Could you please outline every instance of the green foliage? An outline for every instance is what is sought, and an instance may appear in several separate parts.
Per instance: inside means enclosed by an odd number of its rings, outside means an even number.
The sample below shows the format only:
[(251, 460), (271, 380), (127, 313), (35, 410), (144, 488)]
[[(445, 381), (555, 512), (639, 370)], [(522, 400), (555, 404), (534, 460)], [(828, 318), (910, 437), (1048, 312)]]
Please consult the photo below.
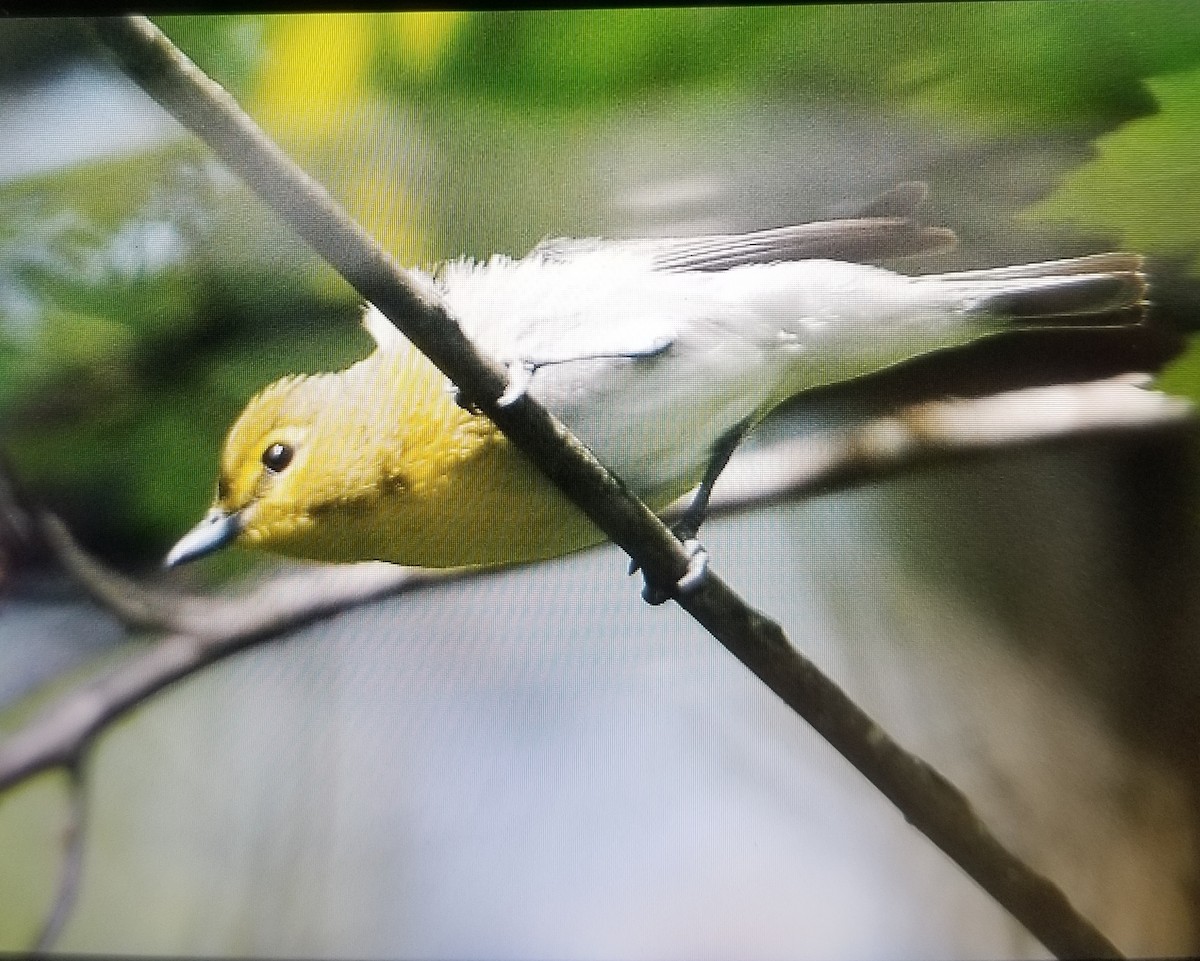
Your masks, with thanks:
[(206, 74), (219, 79), (225, 87), (236, 94), (242, 93), (259, 70), (267, 50), (265, 33), (269, 18), (259, 15), (237, 15), (219, 16), (204, 15), (200, 16), (165, 16), (155, 18), (158, 25)]
[[(163, 17), (159, 22), (187, 53), (221, 82), (403, 262), (424, 262), (464, 248), (483, 253), (503, 218), (523, 211), (586, 207), (601, 185), (556, 181), (536, 150), (573, 150), (575, 133), (589, 122), (666, 98), (689, 103), (786, 101), (814, 109), (827, 102), (945, 123), (986, 137), (1097, 136), (1095, 160), (1075, 170), (1029, 218), (1112, 231), (1129, 247), (1196, 260), (1199, 215), (1194, 144), (1200, 143), (1200, 6), (1188, 0), (1032, 0), (1023, 2), (443, 12), (309, 16)], [(46, 491), (97, 546), (143, 558), (190, 524), (209, 497), (216, 448), (229, 419), (256, 389), (282, 372), (342, 367), (369, 349), (353, 323), (354, 294), (216, 164), (201, 145), (188, 142), (0, 185), (0, 428), (25, 480)], [(1162, 382), (1200, 398), (1200, 361), (1188, 356)], [(471, 164), (493, 206), (475, 210), (453, 187)], [(440, 167), (425, 157), (431, 136), (460, 141), (441, 146)]]
[(68, 816), (65, 775), (55, 772), (37, 777), (25, 785), (0, 797), (0, 847), (5, 853), (5, 869), (0, 874), (0, 941), (5, 951), (28, 950), (45, 920), (55, 892), (55, 859), (46, 856), (46, 852), (62, 849), (61, 838)]
[[(699, 92), (711, 95), (797, 99), (812, 103), (827, 99), (917, 113), (1008, 131), (1091, 129), (1147, 111), (1151, 105), (1138, 80), (1200, 63), (1200, 7), (1188, 0), (1034, 0), (1004, 3), (834, 4), (830, 5), (446, 12), (308, 17), (312, 37), (297, 37), (297, 17), (168, 17), (160, 23), (202, 65), (254, 105), (266, 76), (282, 72), (290, 77), (283, 90), (314, 82), (364, 96), (370, 91), (438, 106), (455, 99), (506, 110), (589, 111)], [(367, 70), (348, 68), (346, 56)]]
[[(199, 146), (190, 143), (0, 186), (0, 295), (7, 301), (0, 313), (0, 420), (6, 447), (24, 481), (44, 494), (91, 543), (132, 559), (187, 527), (211, 495), (215, 455), (223, 431), (255, 387), (290, 370), (341, 365), (366, 352), (365, 337), (354, 332), (353, 294), (344, 283), (332, 287), (329, 268), (315, 266), (309, 254), (217, 167), (202, 162)], [(244, 377), (235, 384), (221, 369), (226, 350), (237, 355)]]
[(1131, 122), (1096, 141), (1097, 158), (1073, 172), (1050, 198), (1029, 212), (1030, 219), (1055, 220), (1118, 232), (1124, 245), (1148, 252), (1178, 256), (1200, 249), (1200, 167), (1196, 163), (1200, 134), (1200, 68), (1150, 79), (1147, 84), (1156, 102), (1154, 114)]
[(1150, 106), (1138, 79), (1200, 62), (1200, 7), (1183, 0), (1151, 0), (1142, 3), (1044, 0), (1037, 2), (718, 7), (474, 13), (462, 24), (438, 69), (414, 78), (395, 54), (380, 50), (380, 80), (390, 91), (410, 94), (421, 86), (439, 96), (522, 104), (525, 108), (587, 110), (695, 89), (751, 97), (784, 97), (813, 103), (826, 99), (911, 111), (1008, 131), (1092, 127), (1144, 111)]
[(1192, 338), (1186, 351), (1162, 372), (1156, 383), (1157, 388), (1166, 392), (1186, 397), (1195, 403), (1200, 403), (1200, 346), (1196, 338)]
[[(1128, 123), (1096, 141), (1096, 158), (1073, 172), (1048, 199), (1028, 212), (1029, 220), (1056, 221), (1113, 232), (1126, 247), (1189, 263), (1193, 276), (1200, 272), (1200, 169), (1196, 162), (1200, 133), (1200, 69), (1192, 69), (1149, 79), (1146, 84), (1156, 103), (1155, 113)], [(1163, 372), (1158, 387), (1200, 401), (1200, 342), (1194, 339), (1186, 352)]]

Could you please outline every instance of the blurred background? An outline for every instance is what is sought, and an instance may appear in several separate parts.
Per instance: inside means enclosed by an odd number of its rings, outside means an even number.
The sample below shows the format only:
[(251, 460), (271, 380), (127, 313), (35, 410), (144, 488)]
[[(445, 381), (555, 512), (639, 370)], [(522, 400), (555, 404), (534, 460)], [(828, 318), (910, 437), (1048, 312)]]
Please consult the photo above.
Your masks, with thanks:
[[(305, 957), (1042, 957), (1046, 952), (678, 608), (647, 609), (615, 548), (601, 550), (364, 607), (204, 671), (143, 706), (96, 745), (81, 898), (57, 947), (67, 951)], [(930, 183), (925, 218), (959, 233), (958, 248), (903, 264), (912, 273), (1014, 263), (1122, 247), (1151, 255), (1154, 307), (1148, 337), (1116, 361), (1095, 342), (1025, 342), (969, 355), (981, 380), (996, 379), (996, 363), (1072, 363), (1073, 376), (1162, 367), (1161, 388), (1200, 399), (1200, 355), (1186, 347), (1200, 299), (1200, 8), (1185, 0), (1049, 2), (157, 18), (157, 23), (405, 264), (526, 251), (544, 237), (672, 235), (759, 228), (847, 214), (902, 180)], [(1196, 470), (1194, 437), (1152, 432), (1007, 454), (710, 523), (704, 537), (717, 569), (900, 740), (962, 787), (1006, 843), (1053, 879), (1118, 946), (1133, 954), (1195, 954), (1200, 946)], [(157, 568), (166, 549), (209, 505), (223, 430), (256, 390), (283, 373), (339, 369), (370, 352), (355, 294), (66, 20), (0, 21), (0, 453), (23, 496), (60, 514), (89, 551), (125, 573), (182, 590), (233, 590), (285, 568), (278, 560), (232, 551), (166, 577)], [(0, 522), (0, 736), (86, 676), (147, 644), (90, 604), (45, 554), (4, 536)], [(52, 902), (66, 808), (62, 779), (46, 775), (0, 798), (0, 950), (27, 947)], [(818, 423), (802, 402), (767, 427), (756, 443)]]

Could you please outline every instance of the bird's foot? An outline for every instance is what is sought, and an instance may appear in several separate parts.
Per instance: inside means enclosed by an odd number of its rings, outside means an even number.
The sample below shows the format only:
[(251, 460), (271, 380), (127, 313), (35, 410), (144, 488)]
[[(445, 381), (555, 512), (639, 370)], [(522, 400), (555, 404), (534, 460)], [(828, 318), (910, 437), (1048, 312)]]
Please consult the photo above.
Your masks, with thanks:
[[(505, 389), (496, 400), (497, 406), (502, 407), (510, 406), (527, 392), (539, 364), (524, 360), (517, 360), (506, 363), (508, 379)], [(446, 389), (452, 396), (456, 405), (470, 413), (478, 415), (482, 412), (477, 403), (469, 399), (459, 387), (448, 380)]]
[[(705, 548), (694, 536), (680, 538), (689, 556), (687, 569), (674, 585), (667, 588), (653, 582), (649, 576), (644, 576), (642, 596), (647, 603), (653, 606), (658, 606), (673, 598), (696, 590), (707, 578), (709, 555)], [(635, 560), (630, 563), (629, 575), (636, 573), (641, 567)]]
[(504, 391), (497, 399), (497, 406), (504, 407), (511, 405), (527, 392), (537, 368), (538, 364), (527, 360), (510, 361), (506, 366), (508, 377), (508, 383)]
[(446, 385), (446, 390), (451, 396), (455, 404), (460, 408), (474, 415), (481, 415), (482, 411), (476, 403), (468, 398), (462, 389), (447, 378)]

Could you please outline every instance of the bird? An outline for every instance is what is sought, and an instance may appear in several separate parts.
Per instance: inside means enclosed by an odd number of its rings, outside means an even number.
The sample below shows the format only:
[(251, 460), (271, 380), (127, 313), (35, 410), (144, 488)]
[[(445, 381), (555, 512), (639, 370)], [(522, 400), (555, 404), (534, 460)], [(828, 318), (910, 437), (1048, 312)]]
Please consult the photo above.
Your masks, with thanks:
[[(738, 234), (626, 240), (550, 239), (520, 258), (459, 259), (414, 276), (436, 294), (480, 349), (503, 363), (510, 377), (501, 405), (529, 391), (656, 513), (693, 491), (675, 531), (701, 561), (680, 591), (702, 580), (705, 556), (696, 538), (713, 485), (740, 441), (773, 409), (806, 391), (868, 375), (932, 352), (951, 350), (1009, 329), (1138, 321), (1146, 305), (1147, 284), (1140, 254), (1113, 252), (1001, 267), (911, 276), (865, 262), (941, 249), (957, 241), (950, 229), (920, 225), (913, 217), (927, 190), (922, 184), (902, 184), (849, 217)], [(256, 393), (230, 428), (220, 456), (216, 497), (204, 519), (173, 546), (163, 564), (173, 568), (232, 543), (329, 563), (377, 560), (425, 568), (484, 567), (549, 559), (599, 543), (606, 537), (490, 420), (464, 402), (443, 374), (369, 303), (362, 319), (376, 346), (368, 357), (339, 372), (286, 376)], [(647, 583), (645, 596), (657, 604), (673, 590)]]

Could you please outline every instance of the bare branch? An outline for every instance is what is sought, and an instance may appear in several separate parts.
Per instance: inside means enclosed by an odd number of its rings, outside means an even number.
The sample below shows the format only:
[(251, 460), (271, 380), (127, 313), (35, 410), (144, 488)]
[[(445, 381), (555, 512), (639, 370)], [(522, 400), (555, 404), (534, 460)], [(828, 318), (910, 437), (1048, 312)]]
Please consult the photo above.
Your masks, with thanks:
[(63, 523), (53, 514), (43, 513), (38, 517), (38, 526), (63, 568), (95, 602), (113, 614), (130, 630), (161, 631), (177, 630), (187, 600), (181, 596), (152, 591), (106, 567), (86, 553), (72, 537)]
[[(568, 433), (565, 428), (527, 395), (505, 408), (495, 404), (507, 385), (503, 370), (478, 352), (431, 293), (419, 287), (345, 215), (321, 187), (297, 169), (238, 108), (230, 96), (195, 67), (147, 19), (130, 17), (91, 21), (95, 31), (150, 94), (199, 136), (448, 376), (614, 541), (626, 550), (657, 583), (674, 583), (687, 569), (688, 555), (666, 527)], [(904, 751), (789, 643), (778, 625), (747, 607), (717, 576), (709, 576), (700, 588), (679, 598), (679, 603), (840, 751), (903, 812), (904, 816), (935, 842), (1058, 956), (1118, 956), (1116, 948), (1072, 908), (1061, 891), (1006, 850), (975, 817), (965, 797), (929, 766)], [(176, 635), (157, 648), (171, 664), (154, 666), (165, 685), (207, 650), (193, 638)], [(95, 708), (102, 702), (125, 704), (134, 692), (129, 688), (105, 691), (103, 681), (80, 703), (78, 722), (91, 738), (102, 718)]]
[(85, 552), (58, 518), (44, 513), (39, 520), (46, 539), (65, 569), (94, 601), (111, 612), (130, 629), (173, 633), (191, 636), (217, 652), (237, 638), (259, 639), (260, 635), (274, 635), (362, 602), (459, 577), (469, 576), (477, 572), (417, 570), (379, 563), (314, 568), (308, 571), (277, 577), (244, 594), (205, 597), (153, 590), (112, 570)]
[[(50, 706), (0, 744), (0, 791), (51, 767), (77, 764), (96, 735), (133, 708), (176, 681), (249, 646), (275, 638), (369, 600), (401, 593), (441, 580), (441, 574), (411, 571), (384, 564), (363, 564), (316, 570), (277, 578), (240, 596), (219, 599), (179, 598), (178, 630), (107, 672), (89, 680)], [(120, 576), (105, 570), (102, 579), (107, 598)], [(102, 570), (97, 560), (87, 559), (88, 571)], [(71, 550), (83, 554), (76, 544)]]
[(1024, 389), (977, 399), (933, 402), (912, 405), (888, 417), (875, 418), (853, 428), (806, 433), (761, 450), (738, 453), (719, 480), (710, 503), (710, 514), (732, 513), (767, 504), (842, 490), (927, 467), (964, 461), (971, 458), (1074, 439), (1141, 434), (1151, 430), (1194, 428), (1195, 412), (1189, 401), (1141, 388), (1147, 379), (1139, 375), (1127, 375), (1095, 382)]
[(69, 781), (68, 785), (69, 801), (68, 821), (64, 829), (64, 855), (60, 870), (59, 882), (52, 909), (43, 926), (33, 947), (34, 953), (45, 953), (51, 949), (69, 918), (77, 898), (82, 874), (87, 822), (86, 785), (86, 772), (83, 762), (68, 766)]
[(121, 65), (148, 94), (200, 138), (321, 256), (329, 262), (365, 299), (371, 302), (483, 412), (613, 541), (629, 553), (656, 583), (674, 584), (687, 572), (690, 556), (664, 524), (594, 457), (562, 423), (526, 393), (504, 407), (496, 404), (509, 384), (504, 368), (479, 352), (441, 302), (439, 295), (404, 269), (346, 214), (325, 188), (298, 168), (239, 107), (227, 92), (207, 76), (144, 16), (87, 20)]

